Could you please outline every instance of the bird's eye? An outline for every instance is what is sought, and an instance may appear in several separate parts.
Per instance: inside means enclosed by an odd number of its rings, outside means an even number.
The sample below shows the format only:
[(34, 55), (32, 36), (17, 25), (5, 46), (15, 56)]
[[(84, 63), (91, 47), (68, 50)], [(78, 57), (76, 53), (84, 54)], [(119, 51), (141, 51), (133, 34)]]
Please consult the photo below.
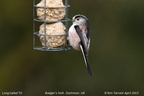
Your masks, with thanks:
[(76, 20), (79, 21), (79, 19)]

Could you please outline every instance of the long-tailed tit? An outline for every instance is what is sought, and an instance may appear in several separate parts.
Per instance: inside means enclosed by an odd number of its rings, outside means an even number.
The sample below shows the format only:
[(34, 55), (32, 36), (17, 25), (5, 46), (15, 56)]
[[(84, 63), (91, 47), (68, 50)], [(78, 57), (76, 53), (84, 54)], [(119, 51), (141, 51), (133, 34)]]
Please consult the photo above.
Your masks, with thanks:
[(68, 36), (69, 42), (72, 47), (77, 50), (81, 50), (83, 55), (84, 59), (89, 75), (93, 75), (92, 74), (89, 63), (88, 59), (88, 55), (90, 43), (90, 31), (89, 31), (90, 29), (89, 22), (87, 18), (83, 15), (77, 14), (79, 15), (75, 15), (72, 19), (73, 23), (69, 30), (69, 32)]

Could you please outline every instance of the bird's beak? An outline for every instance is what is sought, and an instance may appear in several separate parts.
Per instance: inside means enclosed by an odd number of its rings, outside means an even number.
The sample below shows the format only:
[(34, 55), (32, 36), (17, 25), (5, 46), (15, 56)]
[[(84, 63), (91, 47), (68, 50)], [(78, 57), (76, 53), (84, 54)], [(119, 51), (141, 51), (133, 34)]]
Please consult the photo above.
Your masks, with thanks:
[(76, 21), (72, 19), (72, 22)]

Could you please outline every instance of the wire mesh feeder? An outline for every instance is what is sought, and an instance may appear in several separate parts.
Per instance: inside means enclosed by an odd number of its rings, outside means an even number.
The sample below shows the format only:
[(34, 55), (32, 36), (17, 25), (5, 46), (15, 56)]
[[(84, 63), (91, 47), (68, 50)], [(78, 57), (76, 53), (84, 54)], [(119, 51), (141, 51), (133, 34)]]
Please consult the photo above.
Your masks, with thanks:
[(35, 50), (46, 51), (65, 51), (70, 49), (69, 45), (68, 44), (67, 38), (68, 34), (67, 30), (68, 28), (68, 21), (69, 23), (70, 19), (68, 19), (68, 7), (70, 7), (70, 5), (68, 5), (68, 0), (33, 0), (33, 47)]

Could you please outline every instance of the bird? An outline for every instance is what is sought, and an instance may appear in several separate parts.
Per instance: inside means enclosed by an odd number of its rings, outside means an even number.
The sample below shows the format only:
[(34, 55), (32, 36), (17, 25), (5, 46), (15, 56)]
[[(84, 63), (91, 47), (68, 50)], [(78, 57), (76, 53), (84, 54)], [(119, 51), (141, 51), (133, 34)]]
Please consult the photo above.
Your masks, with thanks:
[(88, 55), (90, 46), (90, 26), (89, 21), (86, 16), (79, 14), (77, 15), (75, 15), (72, 19), (72, 21), (73, 23), (69, 29), (68, 34), (68, 38), (70, 46), (74, 47), (72, 48), (76, 50), (81, 50), (81, 51), (83, 55), (84, 60), (86, 65), (87, 71), (88, 69), (88, 73), (91, 77), (92, 75), (92, 74), (88, 59)]

